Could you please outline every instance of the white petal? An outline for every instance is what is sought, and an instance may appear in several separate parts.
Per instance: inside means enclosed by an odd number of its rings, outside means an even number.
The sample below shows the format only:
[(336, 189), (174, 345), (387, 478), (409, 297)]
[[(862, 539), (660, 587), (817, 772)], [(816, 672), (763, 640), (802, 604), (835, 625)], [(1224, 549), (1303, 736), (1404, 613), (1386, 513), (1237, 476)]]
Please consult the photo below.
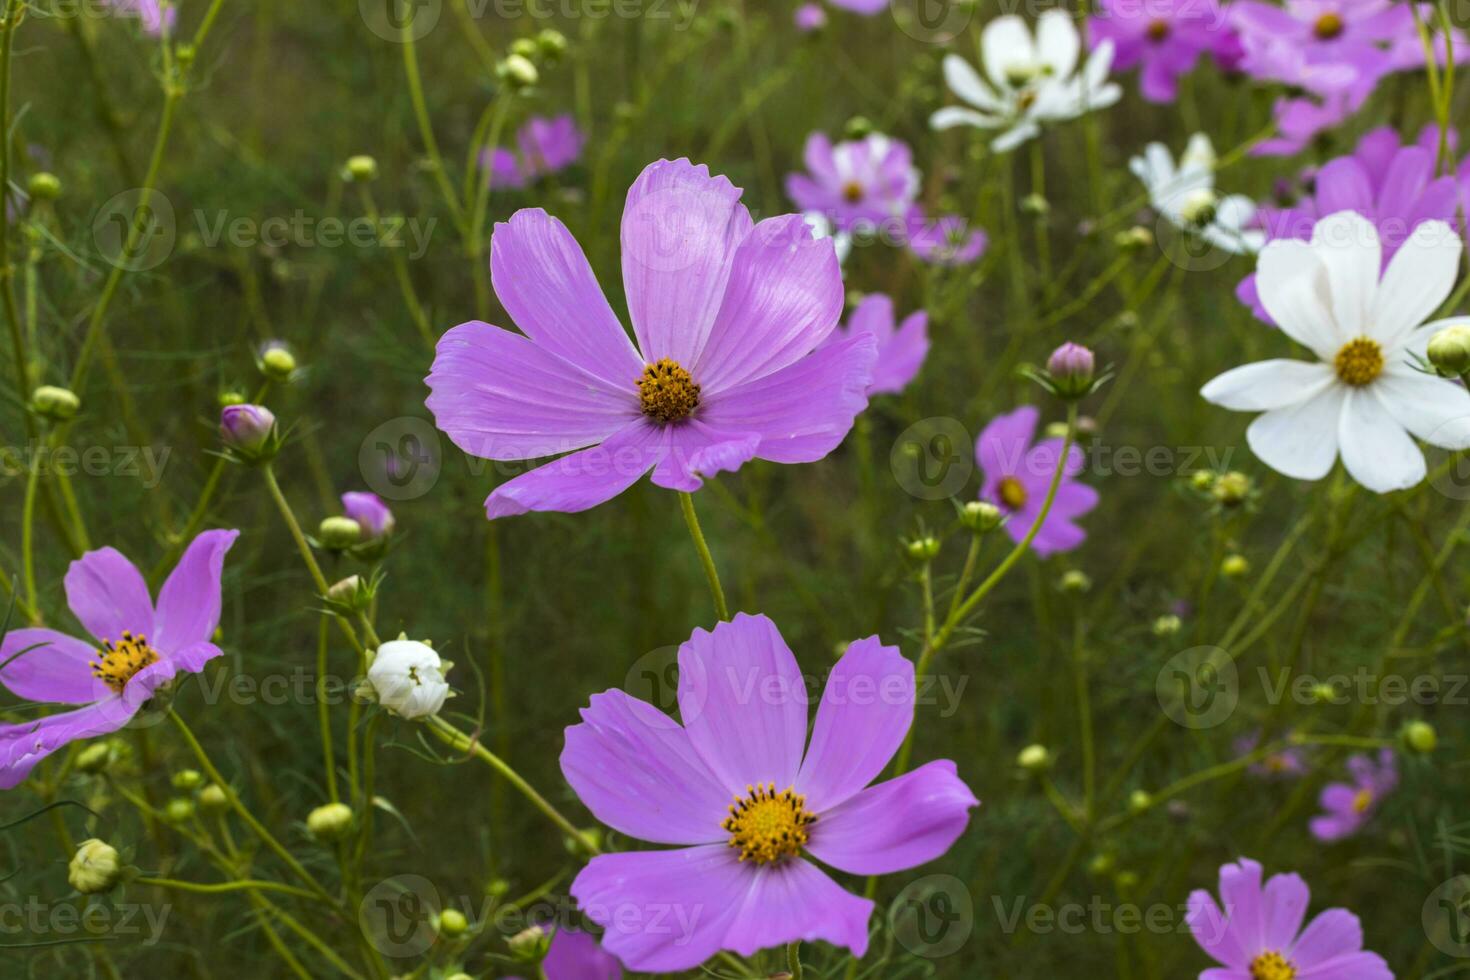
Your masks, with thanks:
[(1181, 160), (1181, 166), (1186, 169), (1197, 169), (1213, 172), (1217, 161), (1216, 153), (1208, 136), (1203, 133), (1196, 133), (1191, 137)]
[(1330, 471), (1337, 454), (1339, 421), (1346, 388), (1340, 385), (1330, 385), (1315, 397), (1295, 405), (1268, 411), (1253, 421), (1246, 433), (1248, 445), (1260, 460), (1283, 474), (1297, 479), (1319, 480)]
[(1372, 384), (1372, 389), (1388, 412), (1416, 437), (1432, 445), (1453, 450), (1470, 449), (1470, 392), (1460, 385), (1449, 380), (1424, 374), (1402, 365), (1397, 365), (1390, 368)]
[[(1102, 107), (1116, 101), (1122, 91), (1115, 86), (1102, 87), (1107, 78), (1113, 61), (1115, 47), (1112, 39), (1106, 39), (1095, 48), (1083, 68), (1084, 88), (1095, 96), (1090, 103), (1095, 107)], [(1115, 90), (1107, 102), (1101, 101), (1107, 89)]]
[(1377, 291), (1370, 320), (1370, 336), (1389, 349), (1393, 349), (1406, 339), (1408, 333), (1432, 315), (1446, 299), (1455, 285), (1463, 245), (1458, 235), (1444, 222), (1436, 220), (1420, 224), (1391, 260)]
[(1386, 493), (1414, 486), (1426, 476), (1426, 465), (1423, 453), (1404, 428), (1386, 409), (1371, 387), (1348, 390), (1342, 407), (1339, 434), (1343, 463), (1350, 475), (1363, 486), (1378, 493)]
[(1267, 411), (1294, 405), (1314, 397), (1334, 381), (1333, 369), (1325, 364), (1286, 359), (1275, 359), (1245, 365), (1223, 373), (1206, 384), (1199, 393), (1208, 401), (1234, 411)]
[(1042, 13), (1037, 22), (1037, 45), (1041, 62), (1051, 68), (1053, 77), (1064, 79), (1070, 77), (1076, 68), (1080, 53), (1081, 43), (1078, 31), (1070, 15), (1064, 11), (1054, 9)]
[(1342, 341), (1364, 336), (1370, 328), (1368, 316), (1374, 302), (1382, 260), (1381, 242), (1376, 227), (1362, 215), (1351, 211), (1340, 211), (1319, 220), (1313, 230), (1312, 242), (1313, 250), (1326, 268), (1332, 310)]
[(1040, 128), (1036, 123), (1028, 120), (1021, 123), (996, 138), (992, 143), (992, 149), (998, 153), (1008, 152), (1039, 134)]
[(1004, 107), (997, 95), (983, 81), (975, 70), (966, 60), (955, 54), (950, 54), (943, 60), (943, 72), (947, 85), (956, 96), (976, 107), (991, 113), (1003, 112)]
[(1339, 339), (1329, 305), (1325, 268), (1309, 243), (1293, 240), (1275, 240), (1261, 250), (1257, 266), (1257, 287), (1261, 302), (1272, 318), (1288, 336), (1317, 353), (1323, 360), (1331, 361), (1347, 338)]
[(965, 125), (986, 129), (997, 128), (1004, 124), (1004, 120), (968, 109), (957, 107), (948, 107), (937, 110), (930, 116), (930, 126), (936, 130), (943, 130)]
[(1152, 142), (1147, 145), (1142, 155), (1133, 157), (1130, 163), (1130, 169), (1145, 185), (1152, 192), (1172, 181), (1175, 174), (1175, 166), (1171, 152), (1162, 142)]
[(981, 37), (982, 56), (986, 73), (993, 83), (1003, 90), (1012, 87), (1008, 79), (1008, 69), (1015, 68), (1032, 71), (1037, 67), (1038, 56), (1031, 33), (1026, 24), (1019, 16), (1009, 14), (996, 18), (986, 25)]

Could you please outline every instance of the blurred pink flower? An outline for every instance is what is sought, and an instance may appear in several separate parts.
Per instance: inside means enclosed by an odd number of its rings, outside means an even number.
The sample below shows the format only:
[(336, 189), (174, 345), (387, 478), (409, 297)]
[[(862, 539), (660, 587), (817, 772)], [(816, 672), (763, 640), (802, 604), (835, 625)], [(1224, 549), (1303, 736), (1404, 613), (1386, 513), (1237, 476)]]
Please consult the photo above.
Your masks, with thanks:
[(1372, 817), (1384, 797), (1396, 788), (1398, 781), (1396, 761), (1392, 750), (1384, 748), (1380, 751), (1377, 762), (1365, 755), (1354, 755), (1348, 759), (1347, 766), (1352, 783), (1335, 782), (1325, 785), (1319, 797), (1319, 804), (1325, 812), (1311, 820), (1309, 826), (1314, 837), (1324, 842), (1334, 842), (1355, 835)]
[[(976, 444), (976, 460), (984, 475), (980, 497), (999, 506), (1009, 517), (1004, 526), (1011, 539), (1020, 542), (1042, 509), (1064, 440), (1054, 437), (1033, 443), (1039, 412), (1034, 406), (1024, 406), (1009, 414), (996, 417), (984, 428)], [(1077, 445), (1071, 446), (1055, 501), (1030, 547), (1041, 556), (1075, 549), (1086, 540), (1086, 532), (1072, 521), (1094, 508), (1100, 499), (1096, 490), (1073, 479), (1084, 468), (1085, 455)]]

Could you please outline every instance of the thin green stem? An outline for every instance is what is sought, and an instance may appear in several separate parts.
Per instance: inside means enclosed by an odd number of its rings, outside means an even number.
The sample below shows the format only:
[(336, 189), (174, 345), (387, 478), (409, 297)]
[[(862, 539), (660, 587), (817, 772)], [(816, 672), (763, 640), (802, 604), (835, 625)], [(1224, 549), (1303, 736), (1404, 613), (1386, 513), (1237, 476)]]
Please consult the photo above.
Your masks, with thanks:
[(683, 516), (704, 570), (713, 599), (718, 619), (725, 622), (730, 619), (730, 615), (715, 563), (698, 520), (694, 505), (692, 494), (680, 491), (678, 495)]
[(404, 18), (402, 30), (402, 44), (405, 72), (414, 113), (434, 176), (457, 227), (464, 233), (466, 229), (463, 205), (459, 200), (449, 179), (442, 154), (439, 149), (427, 108), (418, 63), (412, 18)]
[(319, 896), (313, 892), (278, 882), (247, 879), (214, 883), (202, 883), (168, 878), (143, 876), (133, 880), (138, 884), (201, 894), (213, 894), (250, 890), (275, 892), (318, 901)]
[(318, 720), (322, 745), (324, 772), (330, 801), (334, 803), (339, 802), (339, 797), (330, 716), (330, 710), (325, 693), (325, 681), (327, 676), (328, 658), (327, 625), (325, 616), (322, 616), (318, 623), (317, 686)]
[(38, 611), (40, 606), (36, 582), (34, 562), (34, 527), (35, 505), (40, 469), (40, 460), (32, 459), (29, 466), (22, 510), (22, 570), (25, 590), (33, 624), (39, 626)]

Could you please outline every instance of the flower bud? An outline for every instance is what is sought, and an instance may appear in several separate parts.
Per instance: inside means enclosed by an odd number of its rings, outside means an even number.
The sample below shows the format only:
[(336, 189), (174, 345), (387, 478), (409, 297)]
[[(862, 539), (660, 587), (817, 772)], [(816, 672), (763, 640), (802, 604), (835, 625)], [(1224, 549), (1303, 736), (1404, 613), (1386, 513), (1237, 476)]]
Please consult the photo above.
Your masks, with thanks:
[(1241, 578), (1250, 573), (1250, 563), (1244, 556), (1237, 554), (1232, 554), (1227, 556), (1221, 561), (1220, 573), (1227, 578)]
[(1190, 483), (1193, 489), (1200, 492), (1212, 492), (1218, 476), (1211, 470), (1196, 470), (1190, 476)]
[(819, 31), (827, 25), (827, 16), (823, 7), (817, 3), (805, 3), (798, 7), (793, 16), (794, 25), (800, 33), (810, 33)]
[(1057, 394), (1064, 398), (1077, 399), (1091, 392), (1096, 372), (1095, 358), (1092, 350), (1069, 341), (1057, 348), (1050, 356), (1047, 363), (1047, 372)]
[(217, 784), (211, 783), (200, 790), (197, 799), (198, 805), (207, 810), (220, 810), (225, 808), (229, 803), (228, 797), (224, 789)]
[(307, 828), (314, 838), (321, 840), (336, 838), (345, 832), (351, 826), (353, 819), (353, 811), (347, 804), (335, 802), (316, 807), (308, 815), (306, 821)]
[(1114, 883), (1119, 890), (1125, 892), (1137, 887), (1140, 882), (1140, 877), (1136, 872), (1129, 870), (1118, 871), (1114, 878)]
[(74, 766), (77, 771), (85, 773), (97, 773), (104, 772), (117, 757), (117, 745), (110, 739), (90, 744), (77, 755)]
[(876, 126), (869, 118), (860, 115), (851, 117), (844, 126), (844, 136), (850, 140), (861, 140), (876, 132)]
[(536, 44), (541, 55), (547, 60), (553, 62), (559, 60), (566, 52), (568, 45), (566, 37), (559, 31), (548, 28), (540, 31), (536, 36)]
[(268, 460), (274, 453), (276, 437), (276, 420), (274, 414), (264, 406), (248, 404), (228, 405), (222, 409), (220, 427), (221, 438), (226, 448), (243, 460), (252, 462)]
[(1470, 320), (1463, 324), (1457, 324), (1440, 329), (1430, 338), (1426, 352), (1427, 360), (1443, 375), (1449, 377), (1458, 377), (1470, 372)]
[(1050, 204), (1046, 197), (1040, 194), (1032, 193), (1023, 198), (1020, 203), (1020, 208), (1023, 213), (1038, 217), (1042, 217), (1048, 214), (1050, 210)]
[(330, 551), (342, 551), (356, 544), (362, 538), (362, 529), (358, 522), (348, 517), (338, 516), (331, 516), (322, 520), (318, 526), (317, 539), (322, 547)]
[(468, 920), (462, 912), (453, 908), (447, 908), (439, 913), (436, 924), (436, 929), (439, 934), (452, 938), (463, 934), (468, 927)]
[(533, 62), (523, 55), (512, 53), (497, 66), (497, 74), (510, 88), (518, 90), (528, 88), (535, 85), (539, 79), (539, 73)]
[(184, 791), (189, 791), (197, 788), (203, 783), (203, 777), (198, 771), (191, 769), (184, 769), (172, 774), (170, 779), (172, 787)]
[(69, 420), (76, 415), (80, 407), (80, 401), (77, 395), (68, 389), (56, 386), (44, 385), (38, 387), (32, 392), (31, 405), (36, 414), (56, 422)]
[(1227, 507), (1234, 507), (1242, 503), (1249, 497), (1253, 485), (1250, 477), (1237, 471), (1230, 471), (1219, 476), (1214, 482), (1210, 491), (1215, 500)]
[(1114, 237), (1114, 243), (1120, 250), (1133, 252), (1145, 250), (1154, 244), (1154, 235), (1148, 228), (1141, 226), (1136, 226), (1117, 233)]
[(374, 157), (367, 155), (355, 155), (348, 159), (344, 168), (344, 174), (347, 180), (354, 182), (369, 182), (375, 180), (379, 174), (378, 165)]
[(539, 56), (540, 50), (535, 40), (531, 38), (517, 38), (509, 45), (509, 50), (512, 55), (522, 57), (528, 60), (533, 60)]
[(1334, 703), (1338, 700), (1338, 693), (1336, 687), (1330, 683), (1323, 682), (1313, 685), (1310, 694), (1312, 700), (1317, 703), (1327, 704)]
[(588, 845), (594, 850), (602, 848), (603, 836), (600, 826), (580, 828), (578, 837), (563, 835), (563, 844), (568, 853), (576, 857), (586, 858), (591, 856)]
[(227, 390), (219, 393), (217, 397), (217, 403), (221, 409), (231, 406), (245, 404), (247, 400), (245, 394), (232, 390)]
[(258, 365), (263, 375), (272, 381), (282, 383), (290, 381), (297, 369), (296, 358), (287, 345), (281, 341), (271, 341), (262, 347), (258, 361)]
[(1064, 573), (1060, 580), (1060, 588), (1065, 592), (1078, 595), (1087, 593), (1092, 588), (1092, 582), (1089, 576), (1080, 570), (1073, 569)]
[(1405, 724), (1400, 732), (1400, 736), (1404, 743), (1411, 751), (1421, 754), (1428, 754), (1433, 752), (1437, 745), (1437, 733), (1433, 726), (1421, 720), (1414, 720)]
[(440, 710), (449, 694), (449, 687), (444, 675), (451, 665), (443, 662), (435, 651), (425, 643), (404, 639), (383, 643), (377, 650), (368, 671), (367, 679), (380, 704), (401, 717), (412, 720), (434, 715)]
[(512, 956), (518, 960), (529, 963), (539, 963), (546, 955), (549, 948), (550, 938), (546, 931), (539, 926), (533, 925), (507, 939), (507, 945)]
[(998, 506), (988, 501), (970, 501), (963, 506), (961, 514), (961, 521), (969, 528), (977, 533), (983, 534), (998, 527), (1004, 519), (1004, 514)]
[(1029, 772), (1040, 772), (1050, 768), (1053, 762), (1053, 758), (1049, 750), (1042, 744), (1031, 744), (1022, 749), (1016, 757), (1016, 763), (1022, 769)]
[(940, 542), (932, 536), (924, 536), (908, 542), (905, 547), (909, 557), (917, 561), (932, 561), (940, 552)]
[(1142, 813), (1151, 807), (1153, 803), (1153, 799), (1149, 793), (1141, 789), (1136, 789), (1130, 794), (1128, 804), (1130, 810), (1134, 813)]
[(1090, 860), (1087, 866), (1087, 871), (1091, 874), (1098, 876), (1109, 874), (1115, 868), (1115, 857), (1109, 853), (1099, 853)]
[(1177, 635), (1182, 627), (1182, 619), (1176, 614), (1166, 614), (1158, 617), (1152, 625), (1153, 634), (1157, 637), (1166, 638)]
[(168, 801), (164, 810), (164, 818), (171, 823), (182, 823), (191, 819), (195, 815), (196, 805), (192, 799), (177, 797)]
[(370, 492), (352, 491), (343, 494), (340, 499), (346, 516), (359, 524), (363, 542), (369, 542), (379, 540), (391, 534), (396, 526), (394, 515), (388, 507), (377, 495)]
[(86, 895), (108, 892), (117, 884), (121, 877), (121, 862), (117, 851), (103, 840), (93, 838), (83, 841), (78, 847), (68, 866), (68, 882), (79, 892)]
[(62, 188), (61, 182), (55, 175), (48, 172), (38, 172), (30, 177), (27, 187), (29, 195), (36, 200), (54, 200), (60, 195)]

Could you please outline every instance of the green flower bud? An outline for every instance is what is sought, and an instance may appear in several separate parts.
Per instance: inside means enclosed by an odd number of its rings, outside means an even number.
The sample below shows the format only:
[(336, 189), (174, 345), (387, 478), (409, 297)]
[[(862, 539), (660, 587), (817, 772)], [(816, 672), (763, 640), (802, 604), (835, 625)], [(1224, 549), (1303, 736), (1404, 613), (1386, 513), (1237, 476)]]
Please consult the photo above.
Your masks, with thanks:
[(1099, 853), (1090, 860), (1087, 866), (1087, 871), (1091, 874), (1098, 876), (1109, 874), (1114, 868), (1115, 860), (1113, 855), (1108, 853)]
[(379, 174), (378, 165), (374, 157), (367, 155), (355, 155), (348, 159), (344, 168), (344, 177), (351, 182), (369, 182), (375, 180)]
[(1018, 754), (1016, 758), (1017, 765), (1023, 770), (1034, 773), (1044, 771), (1050, 767), (1054, 760), (1048, 748), (1040, 744), (1031, 744), (1022, 749)]
[(550, 938), (542, 927), (533, 925), (508, 939), (506, 943), (513, 958), (526, 963), (538, 963), (545, 957), (549, 946)]
[(566, 52), (568, 45), (566, 37), (559, 31), (552, 29), (544, 29), (536, 35), (536, 44), (542, 55), (549, 61), (559, 60)]
[(30, 177), (27, 185), (30, 196), (37, 200), (55, 200), (61, 193), (62, 185), (58, 177), (48, 172), (38, 172)]
[(31, 406), (36, 413), (52, 421), (65, 421), (75, 417), (80, 407), (80, 401), (77, 395), (68, 389), (56, 386), (43, 385), (36, 388), (32, 393)]
[(170, 781), (174, 788), (184, 791), (192, 790), (197, 788), (203, 783), (203, 777), (198, 771), (191, 769), (184, 769), (172, 774)]
[(535, 85), (539, 79), (539, 73), (533, 62), (523, 55), (512, 53), (497, 66), (497, 75), (510, 87), (517, 90), (529, 88)]
[(461, 911), (451, 908), (447, 908), (439, 913), (436, 928), (441, 935), (452, 938), (463, 934), (468, 927), (468, 921), (466, 917)]
[(1311, 690), (1311, 697), (1314, 702), (1326, 704), (1333, 703), (1338, 700), (1338, 693), (1336, 689), (1332, 684), (1323, 682), (1314, 685)]
[(340, 836), (351, 826), (353, 819), (353, 811), (347, 804), (336, 802), (316, 807), (308, 814), (306, 822), (308, 831), (319, 840), (330, 839)]
[(222, 391), (217, 397), (217, 402), (220, 408), (242, 405), (246, 403), (246, 397), (243, 393), (236, 391)]
[(961, 520), (966, 526), (977, 533), (983, 534), (998, 527), (1004, 519), (1004, 514), (999, 507), (988, 501), (971, 501), (966, 503), (962, 509)]
[(217, 784), (211, 783), (200, 790), (197, 799), (198, 805), (207, 810), (220, 810), (229, 805), (228, 797), (224, 789)]
[(1221, 574), (1228, 578), (1242, 578), (1250, 572), (1250, 563), (1244, 556), (1237, 554), (1226, 555), (1221, 563), (1220, 570)]
[(1119, 249), (1132, 252), (1141, 251), (1152, 246), (1154, 242), (1154, 235), (1147, 227), (1136, 226), (1117, 233), (1114, 237), (1114, 243)]
[(1405, 745), (1414, 752), (1421, 754), (1428, 754), (1433, 752), (1437, 745), (1437, 733), (1433, 726), (1421, 720), (1415, 720), (1405, 724), (1401, 730), (1400, 735)]
[(1080, 570), (1073, 569), (1064, 573), (1060, 580), (1060, 588), (1065, 592), (1078, 595), (1087, 593), (1092, 588), (1092, 581), (1088, 575)]
[(75, 770), (85, 773), (99, 773), (105, 771), (116, 758), (116, 746), (110, 739), (88, 745), (77, 755), (74, 765)]
[(182, 823), (188, 821), (194, 816), (196, 809), (195, 802), (191, 799), (178, 797), (169, 800), (165, 807), (164, 814), (165, 819), (171, 823)]
[(1190, 477), (1191, 486), (1197, 491), (1202, 492), (1211, 492), (1217, 479), (1217, 475), (1213, 471), (1207, 470), (1199, 470), (1192, 473)]
[(1166, 638), (1177, 635), (1182, 627), (1182, 619), (1176, 614), (1166, 614), (1158, 617), (1152, 625), (1153, 634), (1157, 637)]
[(271, 341), (262, 348), (258, 361), (259, 370), (269, 379), (279, 383), (289, 381), (297, 370), (296, 358), (287, 345), (279, 341)]
[(1214, 482), (1210, 491), (1215, 500), (1225, 506), (1232, 507), (1237, 506), (1247, 499), (1253, 487), (1250, 477), (1237, 471), (1230, 471), (1219, 476)]
[(518, 38), (511, 43), (509, 50), (512, 54), (528, 59), (533, 59), (539, 56), (540, 49), (536, 41), (530, 38)]
[(82, 841), (68, 866), (68, 882), (80, 893), (87, 895), (107, 892), (117, 884), (121, 876), (121, 862), (117, 851), (104, 841), (95, 838)]
[(875, 124), (865, 116), (854, 116), (848, 120), (844, 129), (844, 133), (847, 139), (854, 140), (864, 139), (876, 131)]
[(332, 551), (340, 551), (350, 547), (361, 539), (361, 527), (355, 520), (342, 516), (331, 516), (322, 520), (319, 525), (317, 537), (323, 548)]
[(1042, 217), (1048, 214), (1050, 210), (1050, 204), (1046, 197), (1040, 194), (1032, 193), (1023, 198), (1020, 204), (1020, 208), (1023, 213), (1038, 217)]
[(1114, 883), (1120, 891), (1129, 891), (1138, 886), (1140, 882), (1140, 877), (1136, 872), (1129, 870), (1118, 871), (1114, 879)]
[(1436, 332), (1429, 341), (1426, 353), (1428, 361), (1443, 375), (1450, 377), (1457, 377), (1470, 372), (1470, 322), (1446, 327)]
[(909, 541), (906, 545), (906, 551), (909, 557), (917, 561), (932, 561), (940, 552), (940, 542), (932, 536), (925, 536)]
[(1141, 789), (1133, 790), (1130, 795), (1128, 803), (1129, 809), (1134, 813), (1141, 813), (1147, 810), (1152, 806), (1153, 800), (1149, 793)]

